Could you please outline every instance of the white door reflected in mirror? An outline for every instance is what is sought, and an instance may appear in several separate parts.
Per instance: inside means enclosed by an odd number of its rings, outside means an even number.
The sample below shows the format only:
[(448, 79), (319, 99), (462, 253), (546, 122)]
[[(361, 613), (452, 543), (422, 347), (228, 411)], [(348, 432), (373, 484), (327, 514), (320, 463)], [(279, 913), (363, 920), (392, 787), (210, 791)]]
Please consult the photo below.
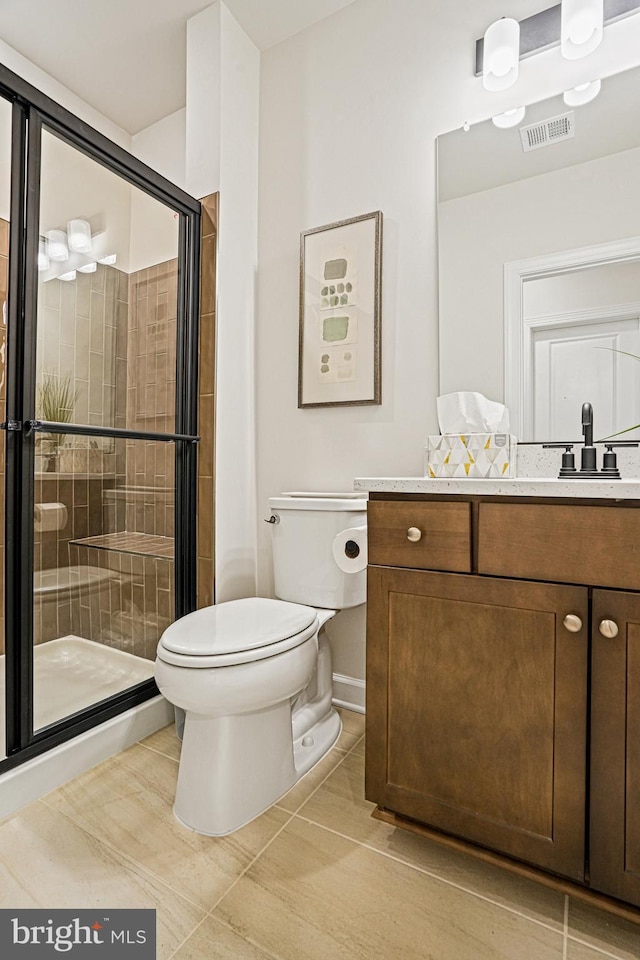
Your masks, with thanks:
[[(596, 439), (608, 437), (637, 423), (635, 411), (640, 410), (640, 350), (640, 259), (601, 261), (608, 256), (620, 256), (619, 246), (614, 244), (568, 252), (566, 259), (568, 265), (580, 260), (586, 265), (571, 269), (562, 264), (563, 254), (554, 255), (552, 265), (542, 259), (507, 265), (505, 306), (506, 354), (505, 401), (510, 410), (514, 431), (534, 441), (562, 441), (578, 437), (580, 408), (589, 399), (596, 411)], [(636, 440), (640, 434), (635, 431), (624, 435), (624, 440)]]

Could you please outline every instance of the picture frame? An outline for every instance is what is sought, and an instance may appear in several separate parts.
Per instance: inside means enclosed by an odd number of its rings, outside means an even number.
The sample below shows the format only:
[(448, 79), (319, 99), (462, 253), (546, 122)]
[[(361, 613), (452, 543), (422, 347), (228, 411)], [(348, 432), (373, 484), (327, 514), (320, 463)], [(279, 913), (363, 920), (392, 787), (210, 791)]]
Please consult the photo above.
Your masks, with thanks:
[(376, 211), (301, 232), (300, 242), (299, 356), (298, 361), (298, 408), (381, 404), (381, 325), (382, 211)]

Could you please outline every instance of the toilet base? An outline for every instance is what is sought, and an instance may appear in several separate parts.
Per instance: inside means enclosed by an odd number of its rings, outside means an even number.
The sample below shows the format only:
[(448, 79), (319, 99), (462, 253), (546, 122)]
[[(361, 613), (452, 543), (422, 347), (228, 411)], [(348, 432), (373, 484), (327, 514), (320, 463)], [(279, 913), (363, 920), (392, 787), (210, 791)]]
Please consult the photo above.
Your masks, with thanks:
[(187, 712), (174, 810), (174, 814), (182, 825), (196, 832), (211, 836), (223, 836), (233, 832), (256, 818), (291, 789), (332, 747), (340, 735), (342, 724), (339, 716), (333, 707), (303, 734), (293, 741), (291, 703), (286, 701), (255, 713), (226, 717), (210, 718)]
[(335, 743), (340, 735), (342, 727), (341, 719), (335, 709), (331, 708), (329, 713), (319, 720), (311, 729), (294, 741), (294, 764), (296, 772), (296, 777), (294, 784), (315, 766)]

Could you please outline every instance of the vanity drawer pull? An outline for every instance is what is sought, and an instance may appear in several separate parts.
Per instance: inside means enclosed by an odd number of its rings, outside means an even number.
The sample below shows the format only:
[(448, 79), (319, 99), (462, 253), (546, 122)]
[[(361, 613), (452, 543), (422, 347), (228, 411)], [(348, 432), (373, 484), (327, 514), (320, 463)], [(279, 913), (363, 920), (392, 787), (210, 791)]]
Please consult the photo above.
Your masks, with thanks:
[(441, 502), (406, 500), (387, 501), (375, 500), (369, 501), (367, 510), (368, 560), (370, 565), (394, 566), (418, 569), (443, 570), (458, 572), (471, 572), (471, 504), (467, 502), (449, 501)]
[(578, 633), (582, 628), (583, 624), (582, 619), (578, 615), (572, 614), (567, 614), (563, 620), (563, 624), (567, 631), (574, 633)]
[(603, 619), (599, 625), (599, 631), (602, 636), (609, 639), (613, 639), (618, 635), (619, 631), (618, 625), (615, 621), (608, 619)]

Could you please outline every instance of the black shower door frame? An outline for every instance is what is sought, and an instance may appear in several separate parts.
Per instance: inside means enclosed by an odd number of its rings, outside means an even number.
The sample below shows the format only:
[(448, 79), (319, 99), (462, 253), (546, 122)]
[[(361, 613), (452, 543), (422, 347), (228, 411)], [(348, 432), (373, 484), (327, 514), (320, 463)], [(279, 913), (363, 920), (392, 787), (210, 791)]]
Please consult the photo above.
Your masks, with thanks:
[[(35, 437), (39, 431), (175, 443), (175, 618), (196, 609), (196, 522), (199, 288), (200, 284), (200, 203), (135, 157), (0, 64), (0, 95), (12, 103), (11, 179), (7, 335), (8, 341), (5, 446), (6, 501), (5, 506), (5, 586), (6, 758), (0, 761), (0, 774), (157, 695), (156, 683), (150, 679), (34, 733), (33, 650), (34, 483)], [(175, 433), (166, 434), (38, 421), (35, 415), (36, 373), (36, 312), (38, 289), (37, 261), (39, 232), (41, 147), (43, 128), (178, 213), (179, 218)]]

